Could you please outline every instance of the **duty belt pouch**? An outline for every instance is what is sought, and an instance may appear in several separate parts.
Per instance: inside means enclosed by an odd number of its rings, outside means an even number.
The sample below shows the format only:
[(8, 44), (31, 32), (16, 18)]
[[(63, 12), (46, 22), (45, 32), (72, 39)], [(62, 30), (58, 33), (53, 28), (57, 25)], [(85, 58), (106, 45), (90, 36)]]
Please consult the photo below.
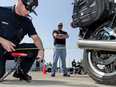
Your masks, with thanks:
[(74, 6), (73, 9), (73, 16), (72, 14), (73, 23), (74, 27), (84, 27), (88, 26), (99, 19), (105, 11), (109, 11), (109, 0), (75, 0)]

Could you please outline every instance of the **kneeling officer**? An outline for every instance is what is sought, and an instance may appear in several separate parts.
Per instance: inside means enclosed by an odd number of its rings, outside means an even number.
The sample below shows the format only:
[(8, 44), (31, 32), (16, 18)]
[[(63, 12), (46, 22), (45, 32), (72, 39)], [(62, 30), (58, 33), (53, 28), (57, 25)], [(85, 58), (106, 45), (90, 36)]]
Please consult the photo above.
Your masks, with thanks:
[[(36, 15), (37, 15), (35, 11), (34, 10), (38, 5), (38, 0), (18, 0), (17, 4), (13, 6), (7, 7), (0, 7), (0, 78), (2, 78), (5, 73), (5, 68), (6, 60), (8, 59), (12, 59), (12, 56), (8, 53), (10, 52), (14, 52), (12, 51), (24, 53), (31, 52), (33, 53), (33, 57), (31, 61), (29, 61), (25, 59), (21, 65), (21, 69), (24, 71), (25, 75), (26, 76), (31, 78), (32, 77), (27, 74), (28, 73), (32, 65), (36, 58), (41, 57), (36, 61), (40, 61), (43, 60), (44, 55), (44, 51), (43, 49), (37, 50), (25, 50), (15, 51), (16, 48), (35, 48), (35, 47), (39, 48), (43, 48), (42, 42), (37, 33), (32, 23), (30, 18), (28, 16), (30, 15), (28, 14), (32, 12)], [(26, 34), (34, 40), (34, 42), (33, 44), (25, 43), (19, 44), (23, 38)], [(18, 73), (14, 73), (13, 77), (19, 78), (17, 74)], [(2, 59), (2, 56), (6, 50), (7, 52)], [(25, 78), (26, 77), (22, 78), (25, 79)]]

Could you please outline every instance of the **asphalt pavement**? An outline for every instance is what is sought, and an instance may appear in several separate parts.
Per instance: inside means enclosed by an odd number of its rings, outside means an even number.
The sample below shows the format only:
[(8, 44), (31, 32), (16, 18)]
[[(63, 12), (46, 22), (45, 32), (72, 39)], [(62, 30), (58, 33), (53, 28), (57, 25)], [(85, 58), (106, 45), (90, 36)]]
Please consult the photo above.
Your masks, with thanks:
[(116, 87), (116, 85), (107, 85), (99, 84), (94, 81), (87, 75), (77, 75), (79, 74), (73, 75), (73, 74), (69, 77), (63, 77), (63, 74), (61, 73), (56, 73), (56, 76), (54, 77), (49, 76), (52, 74), (50, 73), (43, 74), (43, 72), (34, 71), (30, 71), (28, 74), (32, 76), (32, 79), (30, 83), (28, 83), (24, 80), (21, 81), (17, 78), (12, 77), (12, 75), (13, 73), (8, 76), (3, 80), (5, 81), (0, 82), (0, 87)]

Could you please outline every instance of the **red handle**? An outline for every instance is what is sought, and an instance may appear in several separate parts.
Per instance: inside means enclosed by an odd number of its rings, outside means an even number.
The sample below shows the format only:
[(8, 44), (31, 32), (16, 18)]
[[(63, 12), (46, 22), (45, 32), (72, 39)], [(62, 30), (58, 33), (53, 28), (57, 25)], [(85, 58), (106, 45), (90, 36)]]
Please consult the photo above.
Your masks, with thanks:
[(11, 56), (17, 56), (26, 57), (28, 55), (25, 53), (11, 53)]

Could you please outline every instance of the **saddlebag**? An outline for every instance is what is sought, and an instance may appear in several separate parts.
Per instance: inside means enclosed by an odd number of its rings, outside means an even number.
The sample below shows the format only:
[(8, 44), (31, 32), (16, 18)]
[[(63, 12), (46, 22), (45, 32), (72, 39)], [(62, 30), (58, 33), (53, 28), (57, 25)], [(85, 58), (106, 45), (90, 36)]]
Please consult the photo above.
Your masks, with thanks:
[(96, 21), (100, 19), (100, 20), (103, 19), (111, 14), (114, 8), (113, 6), (114, 2), (114, 0), (74, 0), (76, 1), (72, 4), (74, 4), (73, 11), (72, 20), (73, 18), (71, 25), (71, 26), (75, 28), (78, 27), (85, 27), (90, 25)]

